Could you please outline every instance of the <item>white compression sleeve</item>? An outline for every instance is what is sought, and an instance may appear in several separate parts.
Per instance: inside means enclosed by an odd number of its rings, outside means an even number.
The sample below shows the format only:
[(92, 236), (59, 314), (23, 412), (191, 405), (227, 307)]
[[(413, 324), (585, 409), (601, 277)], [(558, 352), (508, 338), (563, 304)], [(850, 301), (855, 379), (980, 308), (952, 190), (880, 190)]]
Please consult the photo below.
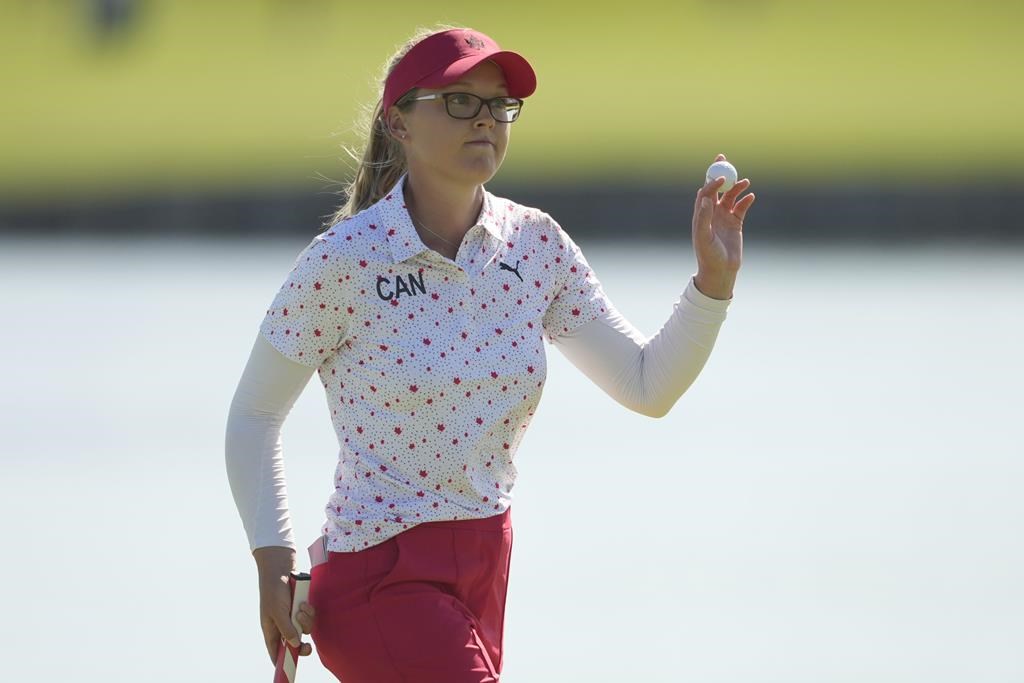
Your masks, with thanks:
[(691, 276), (687, 287), (674, 306), (672, 314), (656, 335), (649, 340), (633, 326), (610, 304), (602, 317), (587, 323), (570, 333), (556, 337), (551, 341), (565, 357), (611, 397), (631, 410), (653, 417), (663, 417), (698, 376), (710, 355), (731, 300), (718, 300), (706, 296), (697, 289)]
[(260, 334), (255, 342), (231, 404), (226, 426), (225, 459), (230, 488), (252, 550), (266, 546), (282, 546), (295, 548), (289, 513), (280, 432), (285, 419), (315, 370), (286, 358)]

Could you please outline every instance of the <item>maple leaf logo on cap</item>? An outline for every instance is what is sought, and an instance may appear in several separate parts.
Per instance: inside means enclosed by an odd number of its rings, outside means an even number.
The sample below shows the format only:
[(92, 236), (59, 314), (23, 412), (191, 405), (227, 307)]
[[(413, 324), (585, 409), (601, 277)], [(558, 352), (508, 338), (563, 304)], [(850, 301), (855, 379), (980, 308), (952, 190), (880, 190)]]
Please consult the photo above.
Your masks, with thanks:
[(465, 42), (473, 49), (481, 50), (485, 48), (485, 43), (481, 40), (475, 36), (469, 35), (464, 38)]

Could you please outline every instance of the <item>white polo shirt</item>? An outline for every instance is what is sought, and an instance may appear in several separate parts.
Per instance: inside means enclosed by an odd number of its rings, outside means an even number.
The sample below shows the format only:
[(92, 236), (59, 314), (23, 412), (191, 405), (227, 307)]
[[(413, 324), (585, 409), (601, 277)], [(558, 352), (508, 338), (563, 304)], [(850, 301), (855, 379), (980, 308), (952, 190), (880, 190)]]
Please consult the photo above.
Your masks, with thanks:
[(427, 248), (418, 236), (403, 202), (404, 176), (380, 202), (315, 237), (300, 254), (260, 326), (261, 334), (287, 358), (318, 370), (341, 449), (323, 531), (331, 551), (354, 551), (375, 545), (420, 522), (488, 517), (509, 508), (516, 471), (512, 458), (538, 404), (546, 379), (544, 336), (551, 341), (606, 313), (611, 306), (578, 247), (549, 215), (485, 192), (479, 221), (466, 234), (454, 262)]

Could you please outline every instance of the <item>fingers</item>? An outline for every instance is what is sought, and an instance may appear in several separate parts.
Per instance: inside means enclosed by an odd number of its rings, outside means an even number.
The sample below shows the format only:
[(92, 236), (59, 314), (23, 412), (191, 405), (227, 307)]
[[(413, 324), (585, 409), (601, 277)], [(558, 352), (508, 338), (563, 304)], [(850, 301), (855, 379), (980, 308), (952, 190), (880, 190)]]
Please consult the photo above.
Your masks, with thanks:
[(301, 642), (301, 634), (311, 633), (315, 618), (315, 609), (307, 602), (300, 603), (297, 610), (294, 624), (291, 617), (291, 600), (286, 577), (282, 575), (279, 579), (269, 580), (261, 583), (260, 619), (265, 643), (271, 662), (276, 663), (279, 646), (283, 638), (291, 646), (298, 649), (299, 655), (304, 656), (312, 653), (312, 645)]
[[(280, 623), (275, 619), (263, 624), (264, 640), (272, 663), (276, 664), (279, 645), (283, 637), (292, 647), (299, 647), (299, 656), (309, 656), (312, 652), (312, 647), (310, 643), (300, 641), (300, 636), (291, 623), (289, 616), (285, 613), (284, 618), (290, 627), (288, 631), (283, 632), (276, 624)], [(296, 619), (301, 627), (303, 633), (311, 633), (315, 611), (312, 606), (307, 603), (301, 603)]]
[(278, 648), (281, 641), (280, 634), (271, 619), (262, 619), (261, 624), (266, 648), (272, 664), (276, 664)]
[(287, 642), (293, 647), (299, 647), (299, 656), (309, 656), (312, 652), (312, 648), (311, 644), (301, 641), (301, 634), (310, 634), (314, 625), (315, 609), (307, 602), (301, 602), (295, 616), (295, 621), (299, 625), (301, 633), (296, 630), (289, 614), (285, 613), (283, 616), (287, 621), (288, 630), (282, 630), (282, 635)]
[(695, 200), (692, 228), (694, 241), (702, 241), (707, 239), (710, 232), (711, 219), (718, 202), (717, 191), (725, 179), (719, 177), (708, 182), (698, 190)]
[(283, 612), (278, 611), (273, 614), (276, 627), (277, 626), (282, 638), (294, 647), (300, 646), (300, 634), (296, 629), (291, 620), (290, 615), (287, 611)]
[[(275, 637), (272, 641), (268, 640), (266, 642), (267, 649), (272, 664), (276, 665), (277, 659), (277, 654), (280, 641), (280, 637)], [(299, 656), (309, 656), (312, 652), (312, 645), (307, 642), (302, 642), (299, 647)]]
[[(706, 182), (698, 191), (695, 199), (693, 224), (694, 236), (710, 231), (712, 217), (716, 209), (720, 207), (733, 214), (742, 223), (748, 210), (755, 200), (755, 195), (751, 193), (739, 198), (740, 194), (749, 189), (751, 184), (749, 179), (744, 178), (738, 181), (726, 192), (719, 198), (718, 193), (724, 182), (724, 178), (720, 176)], [(715, 161), (725, 161), (727, 157), (723, 154), (717, 154)]]
[(718, 190), (724, 182), (724, 177), (720, 177), (709, 180), (699, 189), (695, 198), (694, 211), (694, 226), (697, 227), (699, 219), (706, 218), (706, 221), (700, 220), (700, 225), (709, 225), (711, 213), (718, 203)]
[(276, 664), (276, 657), (278, 646), (280, 639), (278, 638), (268, 638), (265, 633), (264, 637), (265, 639), (265, 644), (272, 664)]
[(736, 205), (733, 210), (733, 214), (737, 216), (742, 224), (747, 211), (753, 203), (756, 198), (756, 196), (752, 193), (743, 197)]
[(727, 191), (721, 196), (721, 203), (730, 209), (731, 209), (738, 195), (750, 186), (750, 180), (745, 178), (738, 181)]
[(719, 189), (725, 181), (723, 175), (706, 182), (704, 186), (699, 189), (697, 196), (696, 203), (699, 204), (702, 198), (707, 197), (717, 202)]
[(309, 603), (304, 602), (300, 604), (299, 609), (296, 615), (296, 620), (301, 628), (302, 633), (308, 634), (311, 633), (315, 616), (315, 610)]
[[(307, 634), (311, 633), (314, 624), (315, 610), (307, 601), (300, 604), (298, 612), (296, 615), (296, 620), (299, 624), (303, 633)], [(312, 648), (311, 644), (303, 642), (300, 647), (299, 652), (300, 656), (309, 656), (312, 652)]]

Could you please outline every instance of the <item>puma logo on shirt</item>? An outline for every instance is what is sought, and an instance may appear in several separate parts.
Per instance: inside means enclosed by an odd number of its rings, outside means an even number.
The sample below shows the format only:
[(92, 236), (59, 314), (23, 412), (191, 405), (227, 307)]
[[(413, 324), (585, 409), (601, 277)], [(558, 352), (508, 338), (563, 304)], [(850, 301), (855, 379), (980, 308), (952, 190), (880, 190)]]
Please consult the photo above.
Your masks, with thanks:
[(515, 274), (519, 278), (522, 283), (523, 279), (518, 270), (519, 266), (519, 262), (518, 259), (515, 268), (503, 262), (499, 261), (499, 265), (502, 270), (507, 270)]

